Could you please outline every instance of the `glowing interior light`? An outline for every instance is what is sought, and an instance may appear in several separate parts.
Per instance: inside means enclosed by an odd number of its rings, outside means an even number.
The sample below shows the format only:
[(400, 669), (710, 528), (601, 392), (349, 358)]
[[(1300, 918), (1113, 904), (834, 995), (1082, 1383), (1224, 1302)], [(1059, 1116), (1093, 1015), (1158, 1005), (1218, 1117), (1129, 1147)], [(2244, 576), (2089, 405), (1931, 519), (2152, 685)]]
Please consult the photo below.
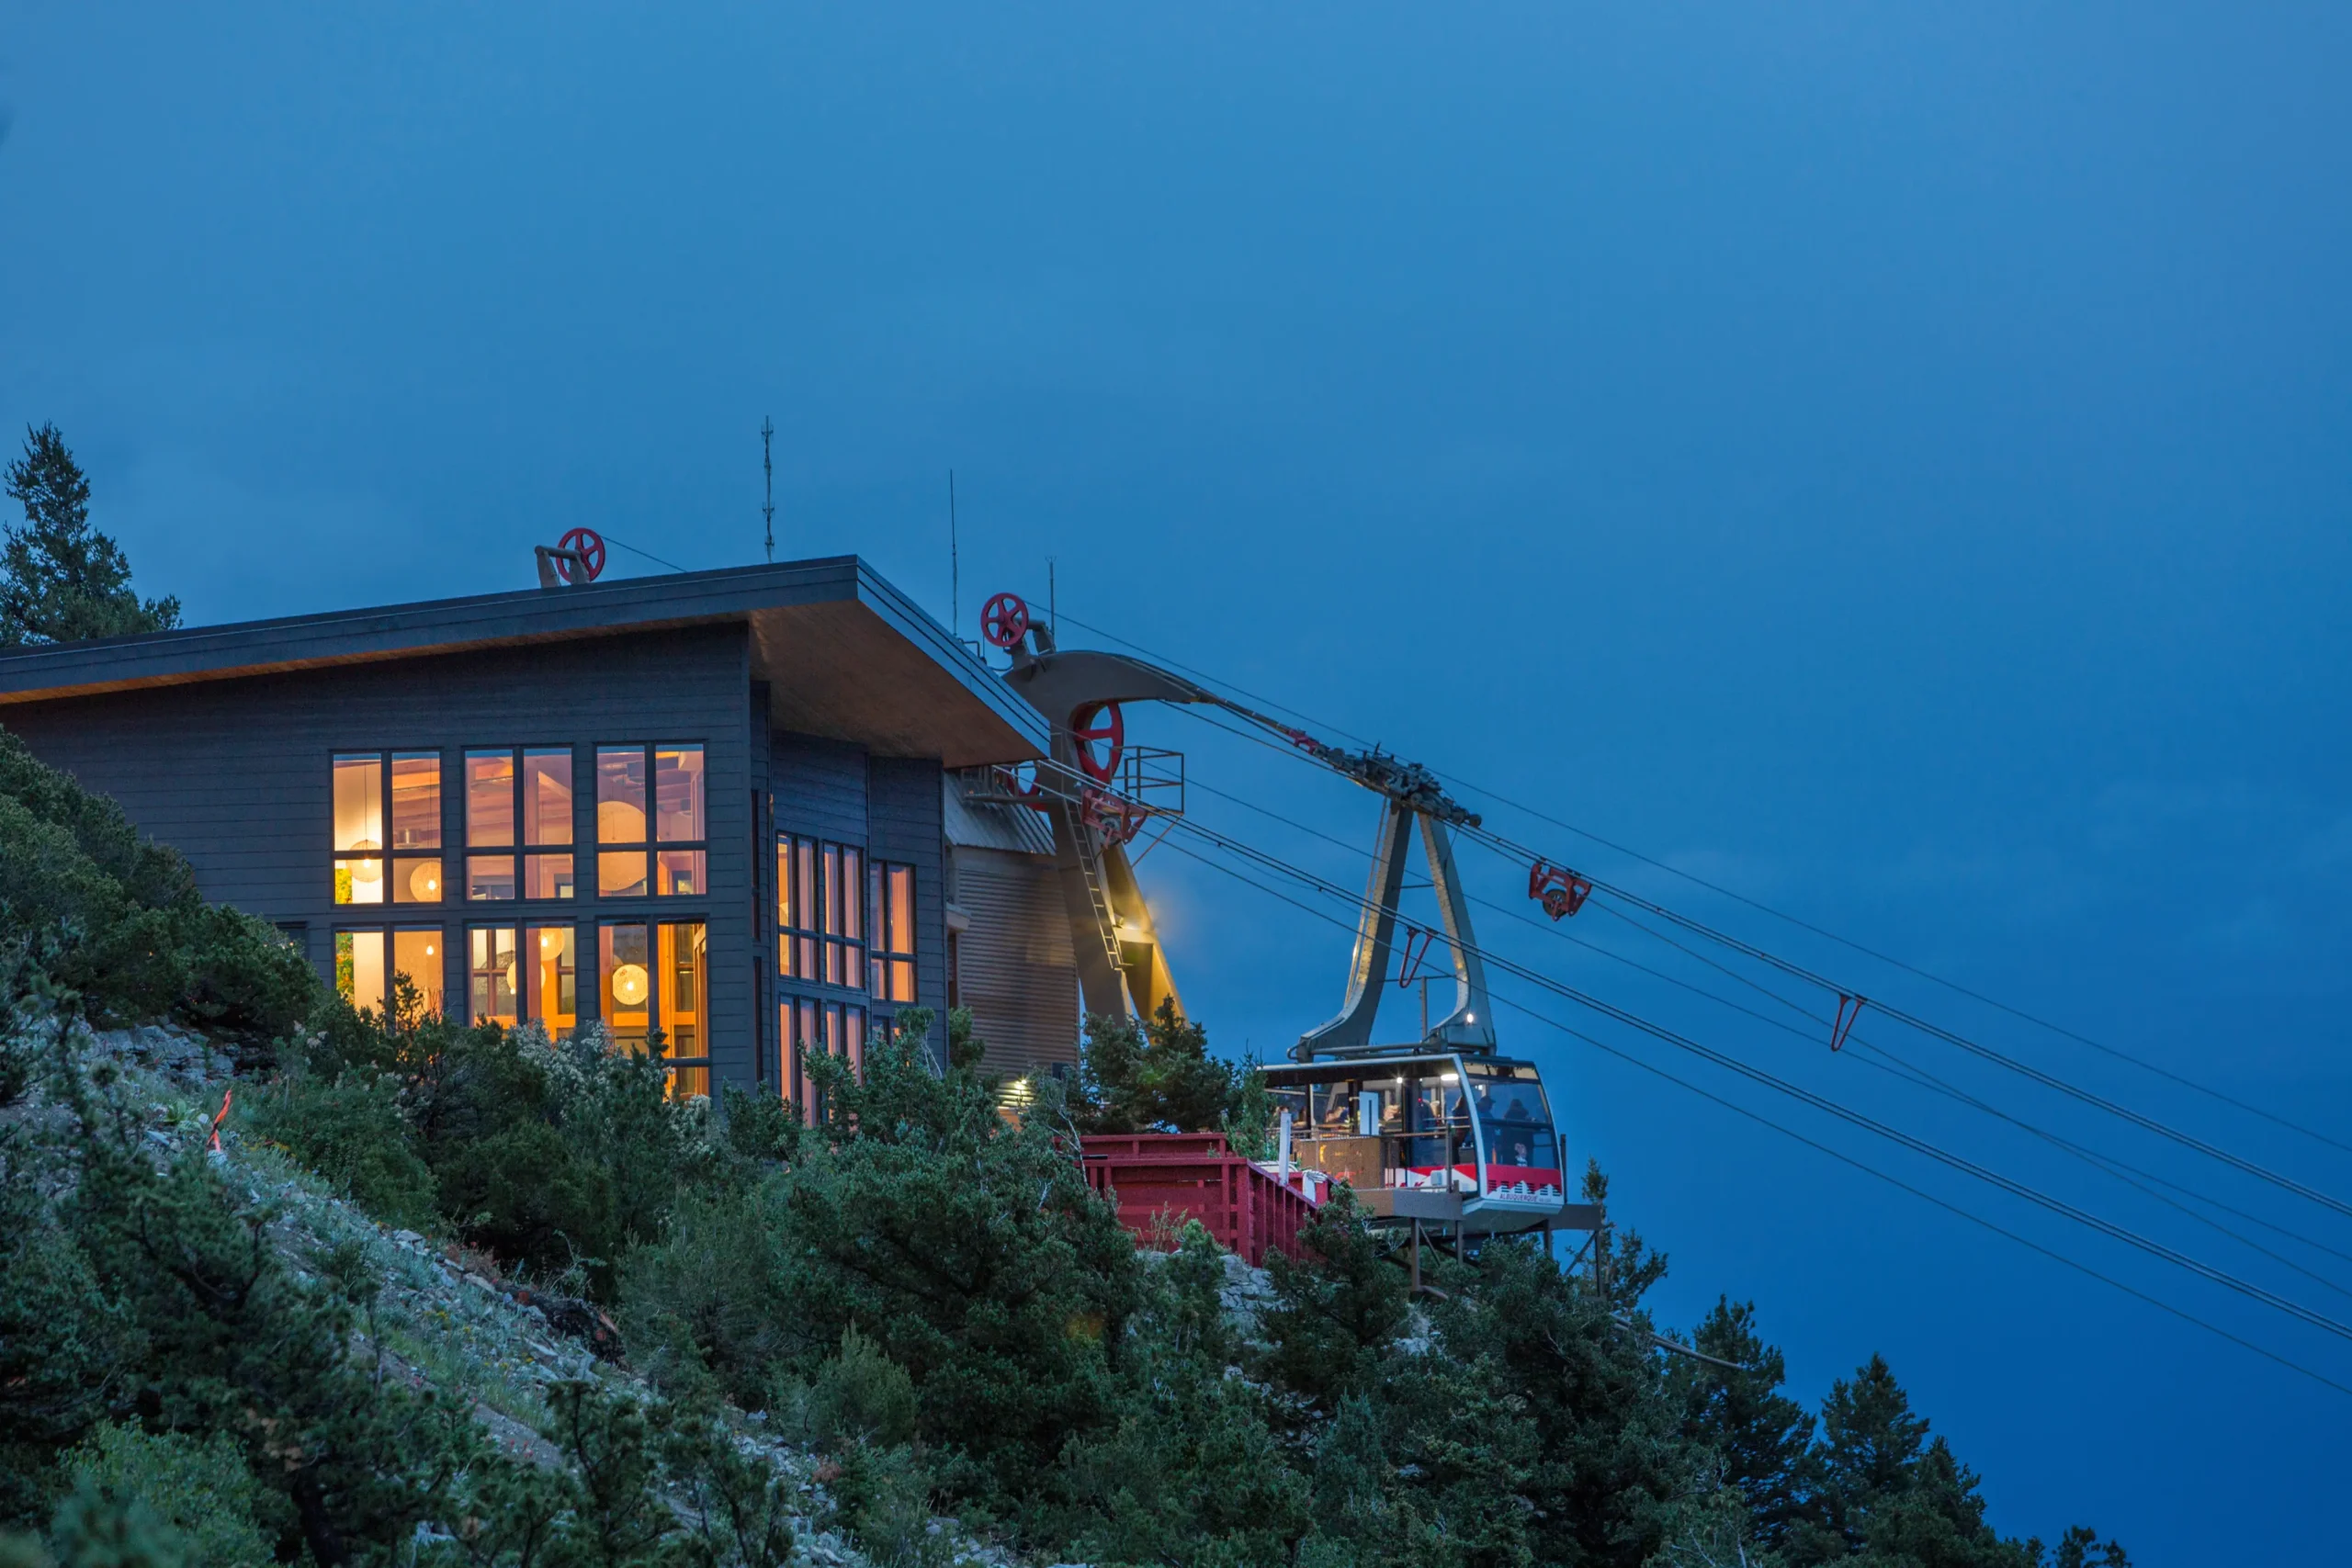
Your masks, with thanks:
[(625, 964), (616, 967), (613, 974), (612, 987), (616, 1001), (621, 1005), (633, 1008), (643, 1003), (648, 994), (648, 973), (643, 966), (634, 964)]
[(417, 866), (411, 877), (412, 890), (420, 901), (433, 901), (438, 898), (437, 863), (426, 863)]
[[(352, 865), (352, 874), (355, 880), (371, 885), (380, 880), (382, 873), (381, 861), (370, 859), (357, 862)], [(373, 853), (382, 847), (371, 840), (361, 840), (352, 847), (356, 851)]]

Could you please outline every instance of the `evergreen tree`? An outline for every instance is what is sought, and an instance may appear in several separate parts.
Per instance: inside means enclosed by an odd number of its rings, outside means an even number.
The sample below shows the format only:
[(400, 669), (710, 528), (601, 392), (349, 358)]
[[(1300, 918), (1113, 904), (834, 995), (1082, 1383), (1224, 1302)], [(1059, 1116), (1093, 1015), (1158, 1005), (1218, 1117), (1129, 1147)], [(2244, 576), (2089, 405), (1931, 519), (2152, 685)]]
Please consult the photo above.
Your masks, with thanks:
[(170, 629), (179, 625), (180, 608), (175, 597), (141, 601), (131, 587), (130, 564), (118, 543), (88, 524), (90, 484), (53, 423), (28, 430), (24, 454), (6, 468), (7, 493), (25, 508), (25, 526), (6, 528), (0, 549), (0, 646), (49, 644)]
[(1720, 1480), (1745, 1497), (1756, 1540), (1768, 1548), (1777, 1547), (1801, 1515), (1805, 1458), (1815, 1423), (1804, 1407), (1780, 1392), (1786, 1376), (1781, 1350), (1763, 1343), (1754, 1330), (1755, 1306), (1721, 1298), (1693, 1336), (1694, 1348), (1718, 1361), (1735, 1363), (1739, 1371), (1681, 1356), (1671, 1358), (1667, 1374), (1681, 1406), (1684, 1437), (1713, 1450), (1720, 1459)]
[(1816, 1482), (1834, 1523), (1842, 1529), (1874, 1503), (1905, 1492), (1926, 1448), (1930, 1423), (1911, 1413), (1908, 1399), (1882, 1355), (1874, 1354), (1851, 1380), (1838, 1380), (1824, 1404), (1820, 1444), (1815, 1448)]
[(1525, 1242), (1491, 1239), (1466, 1268), (1442, 1261), (1437, 1269), (1447, 1296), (1428, 1308), (1437, 1338), (1460, 1363), (1489, 1359), (1532, 1429), (1535, 1454), (1517, 1495), (1524, 1499), (1534, 1561), (1589, 1568), (1638, 1568), (1663, 1544), (1668, 1503), (1685, 1491), (1696, 1457), (1680, 1438), (1654, 1350), (1629, 1295), (1605, 1302)]
[(1081, 1104), (1075, 1107), (1082, 1132), (1112, 1134), (1159, 1131), (1192, 1132), (1222, 1130), (1242, 1088), (1231, 1065), (1207, 1056), (1204, 1026), (1178, 1015), (1171, 998), (1163, 998), (1158, 1010), (1139, 1026), (1131, 1020), (1092, 1014), (1086, 1021), (1080, 1076)]

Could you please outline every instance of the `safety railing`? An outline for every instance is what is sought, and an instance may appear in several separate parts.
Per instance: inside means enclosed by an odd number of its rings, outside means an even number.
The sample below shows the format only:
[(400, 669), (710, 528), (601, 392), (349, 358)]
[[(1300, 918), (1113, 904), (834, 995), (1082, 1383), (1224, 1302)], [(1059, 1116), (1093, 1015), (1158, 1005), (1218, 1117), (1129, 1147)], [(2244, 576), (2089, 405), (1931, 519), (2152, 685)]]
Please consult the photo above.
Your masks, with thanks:
[(1300, 1233), (1318, 1204), (1296, 1188), (1283, 1185), (1274, 1175), (1235, 1152), (1219, 1134), (1142, 1134), (1088, 1136), (1081, 1151), (1089, 1184), (1116, 1203), (1120, 1223), (1141, 1240), (1166, 1245), (1166, 1230), (1180, 1229), (1187, 1219), (1198, 1220), (1215, 1240), (1255, 1268), (1272, 1250), (1297, 1257)]

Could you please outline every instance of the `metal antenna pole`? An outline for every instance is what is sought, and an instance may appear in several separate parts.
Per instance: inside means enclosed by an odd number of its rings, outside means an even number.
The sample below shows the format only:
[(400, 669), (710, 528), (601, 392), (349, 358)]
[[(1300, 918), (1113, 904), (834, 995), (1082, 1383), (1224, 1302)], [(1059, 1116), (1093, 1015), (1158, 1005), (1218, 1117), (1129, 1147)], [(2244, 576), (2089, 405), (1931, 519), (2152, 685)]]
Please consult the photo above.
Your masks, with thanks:
[(949, 481), (951, 550), (951, 637), (960, 637), (960, 595), (959, 559), (957, 547), (955, 482), (952, 468), (948, 474)]
[(772, 418), (763, 416), (762, 430), (763, 455), (763, 472), (765, 482), (765, 500), (763, 507), (763, 517), (765, 524), (765, 553), (767, 561), (772, 564), (774, 559), (773, 519), (774, 515), (773, 487), (772, 440), (774, 431)]

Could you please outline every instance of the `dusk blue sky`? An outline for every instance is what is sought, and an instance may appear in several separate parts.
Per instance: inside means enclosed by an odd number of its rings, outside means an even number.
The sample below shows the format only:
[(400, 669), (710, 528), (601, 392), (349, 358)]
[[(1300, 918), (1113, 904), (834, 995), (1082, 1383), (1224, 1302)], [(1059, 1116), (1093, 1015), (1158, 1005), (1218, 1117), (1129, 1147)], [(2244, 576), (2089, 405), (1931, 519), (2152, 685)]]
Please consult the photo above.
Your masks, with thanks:
[[(2301, 6), (1272, 6), (140, 7), (0, 2), (0, 432), (57, 421), (147, 591), (177, 592), (196, 624), (524, 586), (533, 545), (582, 524), (690, 569), (760, 558), (760, 421), (775, 419), (778, 556), (855, 552), (948, 618), (947, 472), (957, 476), (963, 630), (989, 592), (1057, 592), (1061, 609), (1353, 733), (2352, 1143), (2352, 11)], [(1609, 1168), (1614, 1211), (1672, 1258), (1651, 1305), (1668, 1325), (1751, 1297), (1805, 1401), (1881, 1350), (2017, 1534), (2094, 1522), (2148, 1566), (2336, 1559), (2351, 1399), (1508, 1011), (1505, 1041), (1544, 1065), (1572, 1154)], [(2352, 1261), (2259, 1232), (2301, 1275), (1985, 1117), (1496, 916), (1485, 938), (1587, 988), (2340, 1318)], [(2336, 1195), (2352, 1196), (2352, 1157), (1894, 972), (1557, 829), (1489, 805), (1507, 832)], [(1345, 937), (1163, 848), (1144, 861), (1187, 1001), (1222, 1048), (1275, 1055), (1339, 1001)], [(1578, 1026), (2066, 1256), (2348, 1384), (2352, 1346), (1588, 1018)], [(1865, 1015), (1860, 1033), (2017, 1115), (2351, 1254), (2352, 1223)], [(1193, 779), (1368, 844), (1374, 797), (1177, 714), (1136, 714), (1135, 739), (1187, 750)], [(1352, 883), (1362, 860), (1195, 790), (1197, 816)], [(1724, 990), (1733, 984), (1591, 910), (1563, 931)], [(1464, 852), (1484, 896), (1518, 901), (1525, 869)]]

